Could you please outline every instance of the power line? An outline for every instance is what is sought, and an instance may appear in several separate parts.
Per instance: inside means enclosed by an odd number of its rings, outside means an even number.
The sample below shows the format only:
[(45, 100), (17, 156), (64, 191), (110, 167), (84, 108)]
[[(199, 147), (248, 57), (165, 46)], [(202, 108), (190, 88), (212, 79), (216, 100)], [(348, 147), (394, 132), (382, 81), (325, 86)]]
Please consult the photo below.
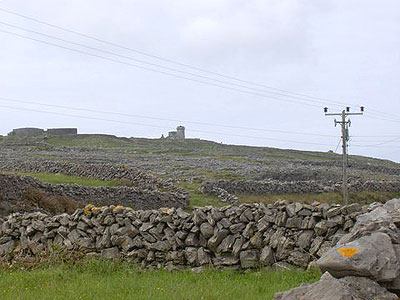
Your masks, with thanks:
[(214, 123), (200, 122), (184, 120), (173, 119), (157, 117), (147, 116), (140, 115), (99, 110), (73, 107), (69, 106), (50, 104), (32, 101), (20, 100), (5, 98), (0, 96), (0, 101), (3, 101), (17, 103), (30, 104), (48, 107), (60, 108), (64, 109), (80, 111), (113, 115), (131, 117), (147, 119), (185, 123), (218, 127), (234, 129), (252, 130), (255, 131), (271, 132), (302, 135), (312, 136), (327, 137), (335, 137), (332, 135), (320, 134), (316, 134), (304, 132), (281, 130), (267, 129), (229, 125), (218, 124)]
[[(122, 49), (126, 50), (142, 55), (160, 60), (177, 65), (192, 69), (198, 71), (218, 76), (229, 79), (248, 84), (290, 94), (298, 96), (310, 98), (324, 101), (326, 103), (337, 105), (348, 105), (344, 103), (323, 98), (295, 92), (277, 88), (266, 85), (255, 83), (232, 76), (225, 75), (220, 73), (207, 70), (191, 65), (176, 61), (135, 49), (112, 42), (83, 33), (73, 30), (69, 29), (35, 18), (6, 9), (0, 7), (0, 11), (2, 11), (22, 18), (44, 25), (54, 28), (99, 42), (113, 46)], [(400, 116), (398, 116), (384, 112), (379, 111), (374, 109), (369, 109), (373, 111), (378, 114), (382, 114), (393, 117), (400, 121)], [(292, 97), (294, 96), (284, 95), (287, 97)]]
[(276, 88), (270, 86), (252, 82), (235, 77), (226, 75), (220, 73), (207, 70), (190, 65), (179, 62), (156, 55), (137, 50), (126, 46), (120, 45), (116, 43), (104, 40), (90, 35), (66, 28), (25, 15), (6, 9), (0, 7), (1, 11), (21, 17), (35, 22), (41, 24), (51, 27), (83, 37), (99, 42), (101, 42), (115, 47), (133, 52), (138, 54), (168, 62), (173, 64), (178, 65), (195, 70), (206, 73), (222, 77), (240, 82), (273, 90), (290, 94), (305, 97), (324, 101), (324, 103), (328, 103), (336, 105), (347, 105), (347, 104), (314, 96), (304, 94)]
[(320, 108), (320, 106), (303, 102), (280, 98), (257, 93), (239, 89), (225, 86), (187, 77), (163, 71), (141, 66), (115, 59), (76, 49), (71, 48), (37, 39), (29, 37), (15, 33), (0, 29), (0, 32), (6, 33), (14, 36), (35, 41), (38, 42), (56, 47), (86, 55), (118, 63), (125, 65), (150, 71), (183, 79), (195, 82), (197, 82), (213, 86), (248, 94), (270, 99), (287, 102), (300, 104), (303, 105)]
[[(116, 120), (96, 117), (84, 116), (80, 115), (68, 114), (56, 112), (45, 111), (33, 109), (14, 107), (7, 106), (3, 105), (0, 105), (1, 108), (26, 111), (56, 115), (72, 117), (80, 118), (84, 119), (105, 121), (109, 122), (125, 124), (150, 127), (166, 129), (164, 126), (153, 125)], [(253, 136), (234, 134), (221, 133), (219, 132), (191, 129), (191, 131), (195, 132), (211, 134), (218, 135), (239, 137), (256, 139), (276, 141), (283, 142), (288, 142), (292, 143), (312, 145), (325, 146), (331, 146), (328, 144), (319, 143), (287, 140), (283, 139), (269, 138)]]
[(393, 119), (377, 116), (379, 117), (375, 116), (366, 116), (367, 118), (372, 119), (384, 121), (394, 122), (396, 123), (400, 123), (400, 120)]
[(387, 116), (395, 119), (400, 120), (400, 116), (392, 114), (387, 113), (385, 112), (381, 112), (377, 110), (373, 109), (370, 109), (371, 111), (381, 115)]
[(357, 145), (357, 147), (373, 147), (380, 146), (391, 143), (396, 142), (400, 140), (400, 137), (397, 138), (389, 141), (381, 142), (376, 144), (366, 145)]
[(340, 137), (338, 143), (334, 152), (336, 153), (339, 147), (341, 142), (341, 138)]
[(89, 46), (79, 43), (36, 31), (26, 28), (18, 26), (8, 23), (0, 21), (0, 24), (10, 27), (14, 28), (46, 37), (52, 39), (79, 46), (84, 48), (101, 52), (107, 54), (123, 58), (155, 67), (183, 74), (217, 82), (234, 86), (238, 87), (271, 94), (286, 97), (303, 100), (307, 102), (316, 103), (326, 104), (326, 102), (311, 100), (303, 97), (293, 96), (275, 92), (272, 92), (264, 89), (254, 88), (244, 85), (230, 82), (209, 77), (205, 76), (168, 67), (158, 64), (152, 63), (134, 58), (129, 56), (119, 54), (114, 52), (108, 51), (98, 48)]

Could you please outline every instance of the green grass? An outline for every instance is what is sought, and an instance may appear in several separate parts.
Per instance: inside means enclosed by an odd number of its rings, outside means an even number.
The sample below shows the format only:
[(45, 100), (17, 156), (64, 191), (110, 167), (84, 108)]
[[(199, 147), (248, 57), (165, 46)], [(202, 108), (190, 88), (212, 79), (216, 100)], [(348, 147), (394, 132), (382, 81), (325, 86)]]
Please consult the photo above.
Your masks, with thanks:
[(43, 182), (54, 184), (76, 184), (85, 186), (100, 187), (100, 186), (109, 187), (120, 186), (120, 180), (111, 180), (109, 181), (97, 179), (66, 175), (62, 174), (44, 173), (33, 173), (17, 172), (16, 174), (23, 176), (30, 176), (35, 178)]
[(0, 299), (4, 300), (29, 299), (53, 300), (58, 299), (83, 299), (87, 300), (94, 299), (214, 299), (222, 300), (227, 299), (272, 299), (275, 293), (293, 288), (305, 283), (310, 283), (319, 280), (321, 274), (316, 271), (303, 271), (295, 270), (275, 272), (265, 270), (243, 273), (231, 270), (220, 271), (216, 270), (207, 270), (199, 274), (194, 273), (188, 270), (171, 272), (164, 270), (139, 270), (133, 264), (96, 260), (91, 260), (72, 265), (59, 265), (30, 270), (0, 269)]
[(223, 202), (217, 197), (209, 195), (204, 194), (199, 191), (200, 184), (198, 183), (192, 183), (180, 182), (179, 186), (189, 191), (190, 197), (190, 207), (197, 207), (212, 206), (219, 207), (228, 205), (228, 203)]

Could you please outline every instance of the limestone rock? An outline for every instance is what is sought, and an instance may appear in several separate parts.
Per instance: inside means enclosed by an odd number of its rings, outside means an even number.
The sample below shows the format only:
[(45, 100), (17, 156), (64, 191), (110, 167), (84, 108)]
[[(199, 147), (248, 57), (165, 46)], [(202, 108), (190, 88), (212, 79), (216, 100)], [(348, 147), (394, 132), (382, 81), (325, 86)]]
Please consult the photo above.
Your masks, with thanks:
[(304, 285), (287, 292), (279, 293), (275, 296), (274, 300), (379, 300), (398, 300), (397, 296), (389, 292), (384, 288), (375, 282), (369, 279), (361, 277), (346, 277), (339, 279), (332, 277), (329, 273), (325, 273), (318, 282), (310, 285)]
[(259, 261), (259, 251), (254, 249), (253, 250), (249, 250), (243, 251), (240, 253), (240, 259), (241, 267), (244, 268), (252, 268), (257, 266)]
[(119, 259), (121, 256), (121, 254), (118, 248), (116, 247), (112, 247), (114, 248), (108, 248), (101, 251), (101, 256), (107, 259)]
[(389, 236), (383, 233), (374, 233), (370, 236), (366, 236), (352, 242), (334, 247), (322, 256), (317, 262), (318, 265), (321, 270), (330, 272), (334, 277), (357, 276), (368, 277), (380, 282), (386, 282), (394, 280), (398, 275), (400, 271), (400, 267)]

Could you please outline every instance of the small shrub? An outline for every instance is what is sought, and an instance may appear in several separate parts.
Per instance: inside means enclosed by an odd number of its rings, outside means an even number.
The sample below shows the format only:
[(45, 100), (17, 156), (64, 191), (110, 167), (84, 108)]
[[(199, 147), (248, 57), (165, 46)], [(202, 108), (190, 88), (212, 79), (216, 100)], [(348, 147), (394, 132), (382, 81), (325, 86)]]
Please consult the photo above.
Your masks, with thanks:
[(66, 196), (54, 195), (50, 195), (40, 190), (36, 189), (27, 189), (23, 194), (23, 200), (28, 207), (40, 209), (52, 214), (67, 213), (72, 213), (79, 208), (83, 205), (71, 198)]

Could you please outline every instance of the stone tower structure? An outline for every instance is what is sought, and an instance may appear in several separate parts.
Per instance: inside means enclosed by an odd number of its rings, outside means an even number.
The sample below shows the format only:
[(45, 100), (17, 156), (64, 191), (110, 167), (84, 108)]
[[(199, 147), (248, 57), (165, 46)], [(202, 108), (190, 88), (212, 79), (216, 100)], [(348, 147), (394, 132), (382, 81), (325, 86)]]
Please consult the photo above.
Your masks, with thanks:
[(183, 126), (178, 126), (177, 129), (177, 139), (185, 139), (185, 127)]
[(172, 131), (168, 133), (168, 135), (167, 139), (182, 140), (186, 139), (185, 138), (185, 127), (183, 126), (178, 126), (176, 131)]

